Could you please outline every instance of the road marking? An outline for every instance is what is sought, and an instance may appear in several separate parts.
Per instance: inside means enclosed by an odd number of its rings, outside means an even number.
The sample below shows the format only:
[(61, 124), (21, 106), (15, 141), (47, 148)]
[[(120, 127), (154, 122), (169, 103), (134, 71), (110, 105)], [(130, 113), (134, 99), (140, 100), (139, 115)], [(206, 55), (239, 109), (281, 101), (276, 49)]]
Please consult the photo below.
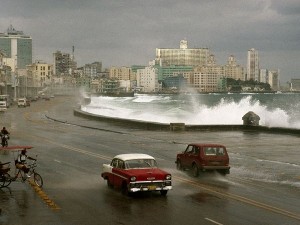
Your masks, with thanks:
[(198, 183), (192, 180), (189, 180), (185, 178), (177, 176), (174, 175), (173, 178), (196, 187), (203, 189), (214, 194), (222, 196), (226, 198), (232, 199), (260, 208), (279, 214), (289, 217), (299, 220), (300, 220), (300, 216), (292, 212), (272, 206), (267, 204), (250, 199), (239, 195), (229, 193), (225, 193), (223, 190), (212, 187), (207, 185), (201, 184)]
[(45, 139), (45, 141), (46, 141), (53, 144), (70, 150), (84, 154), (92, 156), (98, 158), (104, 159), (110, 161), (112, 158), (102, 155), (99, 155), (101, 154), (91, 152), (77, 148), (62, 144), (60, 144), (54, 141), (48, 140), (50, 139)]
[(220, 225), (224, 225), (222, 224), (217, 222), (211, 219), (207, 218), (204, 218), (207, 220), (215, 224)]
[(28, 181), (35, 191), (40, 197), (51, 209), (55, 210), (59, 210), (60, 208), (61, 207), (57, 207), (59, 206), (53, 202), (41, 188), (36, 185), (33, 181), (29, 180)]

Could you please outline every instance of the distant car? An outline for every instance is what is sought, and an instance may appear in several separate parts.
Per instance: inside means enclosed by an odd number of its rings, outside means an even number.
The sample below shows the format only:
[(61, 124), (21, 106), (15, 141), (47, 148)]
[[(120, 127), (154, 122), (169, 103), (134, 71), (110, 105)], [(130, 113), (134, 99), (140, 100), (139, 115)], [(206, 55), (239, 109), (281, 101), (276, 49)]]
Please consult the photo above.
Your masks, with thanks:
[(122, 190), (122, 193), (128, 194), (136, 192), (160, 191), (161, 195), (165, 196), (170, 189), (171, 191), (172, 187), (171, 174), (162, 170), (157, 167), (157, 163), (155, 159), (151, 156), (146, 154), (123, 154), (115, 156), (112, 160), (110, 164), (103, 164), (103, 171), (101, 175), (107, 182), (108, 187), (114, 187)]
[(188, 144), (184, 152), (177, 154), (175, 163), (177, 164), (177, 169), (181, 170), (186, 169), (191, 169), (193, 173), (193, 176), (197, 177), (200, 171), (217, 171), (224, 175), (230, 173), (229, 158), (225, 145), (213, 144), (206, 144), (196, 143), (194, 144)]
[(0, 112), (4, 112), (7, 111), (7, 102), (5, 101), (0, 101)]
[(30, 106), (31, 101), (27, 99), (26, 100), (26, 106)]
[(26, 99), (27, 98), (19, 98), (18, 101), (17, 105), (18, 103), (18, 107), (26, 107), (27, 106)]
[(45, 99), (43, 100), (49, 101), (51, 99), (49, 98), (51, 97), (47, 96), (42, 97)]

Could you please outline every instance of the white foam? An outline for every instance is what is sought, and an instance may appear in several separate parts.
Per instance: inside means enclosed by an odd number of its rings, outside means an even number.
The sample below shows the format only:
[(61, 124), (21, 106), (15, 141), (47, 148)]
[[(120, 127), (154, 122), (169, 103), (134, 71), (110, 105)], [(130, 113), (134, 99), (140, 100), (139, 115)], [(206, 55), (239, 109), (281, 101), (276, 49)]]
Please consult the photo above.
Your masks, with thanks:
[[(291, 119), (291, 115), (282, 108), (273, 108), (263, 104), (258, 100), (254, 99), (252, 95), (246, 94), (238, 102), (231, 99), (220, 98), (213, 106), (209, 106), (201, 102), (201, 97), (199, 100), (199, 95), (187, 95), (183, 98), (174, 99), (169, 96), (163, 95), (137, 95), (134, 97), (119, 98), (109, 97), (92, 97), (90, 104), (81, 109), (91, 113), (108, 116), (154, 122), (166, 123), (179, 122), (191, 125), (238, 125), (243, 123), (242, 118), (247, 112), (252, 111), (259, 115), (260, 119), (259, 123), (263, 126), (274, 127), (300, 128), (300, 122), (298, 116), (294, 116), (293, 122)], [(294, 114), (297, 115), (299, 112), (300, 103), (298, 106), (294, 106)]]

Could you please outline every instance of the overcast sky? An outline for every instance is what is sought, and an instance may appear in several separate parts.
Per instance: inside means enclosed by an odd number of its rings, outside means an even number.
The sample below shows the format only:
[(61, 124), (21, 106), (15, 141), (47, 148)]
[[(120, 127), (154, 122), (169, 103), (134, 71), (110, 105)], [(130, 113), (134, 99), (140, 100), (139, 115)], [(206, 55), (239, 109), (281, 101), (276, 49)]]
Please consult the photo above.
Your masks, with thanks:
[(96, 61), (102, 61), (104, 68), (112, 66), (148, 65), (149, 61), (155, 59), (155, 48), (179, 48), (179, 41), (186, 38), (189, 48), (208, 47), (215, 56), (218, 64), (226, 64), (229, 55), (234, 55), (240, 65), (246, 67), (247, 49), (254, 48), (258, 50), (260, 59), (260, 67), (268, 69), (280, 69), (281, 82), (290, 81), (291, 78), (300, 78), (300, 0), (294, 0), (105, 0), (0, 0), (0, 32), (6, 33), (10, 23), (16, 30), (20, 30), (33, 38), (33, 60), (43, 60), (49, 63), (53, 64), (52, 53), (58, 50), (67, 53), (71, 53), (73, 44), (75, 48), (75, 57), (79, 66)]

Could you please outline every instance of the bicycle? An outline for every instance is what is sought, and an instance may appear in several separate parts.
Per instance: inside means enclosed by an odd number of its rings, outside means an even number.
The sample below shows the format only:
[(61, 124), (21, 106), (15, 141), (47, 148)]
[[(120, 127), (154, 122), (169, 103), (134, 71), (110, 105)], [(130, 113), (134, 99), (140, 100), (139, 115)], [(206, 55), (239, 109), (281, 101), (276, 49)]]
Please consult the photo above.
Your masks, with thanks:
[(25, 172), (22, 169), (16, 168), (14, 177), (11, 177), (10, 173), (9, 175), (10, 167), (10, 162), (4, 163), (2, 164), (1, 162), (0, 166), (3, 167), (3, 165), (7, 165), (8, 164), (9, 166), (5, 168), (1, 168), (0, 171), (0, 187), (5, 187), (9, 186), (11, 182), (19, 180), (21, 180), (21, 182), (25, 182), (28, 179), (33, 178), (34, 183), (39, 187), (42, 187), (43, 185), (43, 180), (40, 174), (35, 171), (35, 169), (37, 166), (36, 160), (33, 160), (35, 161), (27, 166), (29, 169), (28, 176), (29, 174), (30, 178), (26, 176)]
[[(3, 187), (7, 187), (11, 182), (12, 181), (11, 178), (10, 174), (8, 173), (10, 170), (10, 162), (5, 162), (7, 163), (0, 163), (0, 188)], [(9, 165), (5, 168), (3, 168), (4, 165)]]
[(21, 169), (20, 168), (16, 168), (15, 176), (10, 180), (15, 181), (19, 178), (20, 178), (22, 182), (24, 182), (28, 179), (30, 179), (33, 175), (33, 180), (35, 184), (39, 187), (42, 187), (43, 185), (43, 180), (40, 174), (35, 171), (35, 169), (37, 166), (36, 160), (33, 160), (33, 162), (27, 166), (29, 170), (27, 174), (31, 177), (30, 178), (26, 176), (25, 172)]

